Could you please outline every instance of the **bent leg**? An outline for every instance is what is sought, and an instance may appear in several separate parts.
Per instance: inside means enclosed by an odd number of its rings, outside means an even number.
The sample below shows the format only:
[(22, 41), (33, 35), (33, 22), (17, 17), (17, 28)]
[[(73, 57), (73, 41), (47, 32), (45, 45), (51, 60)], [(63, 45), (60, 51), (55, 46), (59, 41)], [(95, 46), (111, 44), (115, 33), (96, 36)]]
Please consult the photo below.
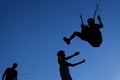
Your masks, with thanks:
[(81, 33), (79, 32), (75, 32), (70, 36), (69, 40), (71, 40), (77, 36), (77, 37), (81, 38)]
[(68, 38), (64, 37), (63, 40), (68, 44), (70, 44), (70, 41), (76, 37), (76, 36), (80, 38), (81, 38), (81, 33), (79, 32), (75, 32), (69, 37), (71, 38)]

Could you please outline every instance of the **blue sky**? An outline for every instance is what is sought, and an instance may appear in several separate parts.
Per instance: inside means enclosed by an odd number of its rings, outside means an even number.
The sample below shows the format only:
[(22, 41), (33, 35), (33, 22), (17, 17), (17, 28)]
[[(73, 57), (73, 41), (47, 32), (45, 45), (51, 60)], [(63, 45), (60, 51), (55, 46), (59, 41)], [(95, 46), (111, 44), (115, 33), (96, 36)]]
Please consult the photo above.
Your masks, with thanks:
[(75, 67), (70, 68), (71, 73), (73, 80), (120, 80), (120, 63), (119, 65), (120, 57), (120, 52), (119, 45), (120, 37), (119, 39), (120, 30), (119, 25), (120, 27), (120, 21), (119, 23), (120, 15), (119, 17), (120, 11), (119, 0), (100, 0), (100, 11), (96, 15), (100, 14), (103, 22), (104, 26), (101, 30), (103, 37), (103, 42), (101, 46), (102, 47), (97, 48), (91, 47), (88, 43), (77, 38), (71, 41), (71, 43), (69, 46), (64, 42), (62, 38), (65, 36), (69, 37), (74, 31), (79, 31), (81, 30), (80, 26), (81, 22), (79, 16), (81, 13), (85, 24), (87, 22), (86, 21), (89, 17), (93, 17), (95, 6), (98, 0), (0, 0), (0, 78), (1, 78), (4, 71), (7, 67), (11, 67), (13, 63), (17, 61), (18, 65), (17, 69), (19, 73), (18, 80), (54, 80), (60, 80), (59, 69), (59, 67), (57, 61), (57, 57), (56, 55), (59, 50), (64, 50), (66, 53), (66, 55), (70, 55), (76, 51), (80, 51), (81, 53), (80, 55), (70, 60), (69, 61), (69, 62), (74, 63), (79, 61), (83, 59), (87, 59), (85, 63)]

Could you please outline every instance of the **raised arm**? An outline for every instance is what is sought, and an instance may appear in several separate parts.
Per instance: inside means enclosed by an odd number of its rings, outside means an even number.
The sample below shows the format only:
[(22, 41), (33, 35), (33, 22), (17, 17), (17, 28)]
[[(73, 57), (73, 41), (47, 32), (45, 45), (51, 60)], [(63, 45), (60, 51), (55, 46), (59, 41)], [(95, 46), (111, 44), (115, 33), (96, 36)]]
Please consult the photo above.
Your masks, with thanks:
[(82, 23), (81, 24), (82, 29), (84, 26), (82, 15), (80, 15), (80, 18)]
[(68, 65), (73, 67), (85, 62), (85, 59), (83, 59), (83, 60), (77, 63), (73, 64), (69, 63)]
[(102, 23), (100, 15), (98, 15), (99, 24), (100, 24), (99, 28), (103, 28), (103, 23)]
[(71, 59), (73, 57), (79, 55), (80, 52), (75, 52), (73, 55), (66, 57), (65, 56), (65, 60)]

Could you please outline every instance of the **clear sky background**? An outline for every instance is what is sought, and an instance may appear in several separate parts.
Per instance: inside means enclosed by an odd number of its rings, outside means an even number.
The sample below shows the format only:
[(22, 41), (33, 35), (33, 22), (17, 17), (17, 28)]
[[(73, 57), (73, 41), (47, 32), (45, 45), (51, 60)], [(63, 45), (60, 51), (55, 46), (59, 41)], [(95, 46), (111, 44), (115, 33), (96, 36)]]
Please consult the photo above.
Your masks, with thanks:
[[(70, 60), (69, 61), (69, 62), (74, 63), (86, 58), (86, 62), (83, 64), (70, 68), (71, 73), (73, 80), (120, 80), (120, 47), (119, 49), (120, 41), (120, 10), (120, 1), (118, 0), (100, 0), (100, 11), (96, 15), (100, 14), (103, 22), (104, 26), (101, 30), (103, 37), (103, 42), (101, 46), (97, 48), (95, 48), (90, 45), (86, 42), (76, 37), (74, 40), (72, 40), (70, 45), (69, 46), (63, 41), (63, 37), (65, 36), (69, 37), (74, 31), (79, 31), (81, 30), (80, 26), (81, 22), (79, 15), (82, 14), (84, 22), (86, 25), (86, 20), (91, 17), (93, 17), (93, 15), (95, 8), (96, 4), (99, 0), (0, 0), (0, 78), (1, 80), (2, 76), (3, 73), (7, 67), (11, 67), (14, 62), (18, 62), (18, 66), (17, 69), (19, 73), (18, 78), (18, 80), (60, 80), (59, 70), (59, 66), (57, 62), (57, 57), (56, 55), (59, 50), (64, 50), (66, 53), (66, 55), (70, 55), (76, 51), (80, 51), (81, 53), (80, 55)], [(96, 17), (96, 22), (98, 22), (97, 19)]]

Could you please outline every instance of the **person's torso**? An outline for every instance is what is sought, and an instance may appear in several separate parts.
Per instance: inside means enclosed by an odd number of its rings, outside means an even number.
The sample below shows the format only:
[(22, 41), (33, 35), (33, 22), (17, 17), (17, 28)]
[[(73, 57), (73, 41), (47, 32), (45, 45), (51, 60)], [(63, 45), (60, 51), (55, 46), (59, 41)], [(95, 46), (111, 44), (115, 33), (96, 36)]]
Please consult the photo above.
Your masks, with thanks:
[(70, 75), (69, 67), (68, 66), (68, 62), (64, 61), (60, 61), (62, 62), (59, 62), (60, 66), (60, 73), (63, 75)]
[(16, 70), (12, 68), (8, 68), (6, 72), (6, 80), (14, 80), (14, 79), (17, 75), (17, 71)]

